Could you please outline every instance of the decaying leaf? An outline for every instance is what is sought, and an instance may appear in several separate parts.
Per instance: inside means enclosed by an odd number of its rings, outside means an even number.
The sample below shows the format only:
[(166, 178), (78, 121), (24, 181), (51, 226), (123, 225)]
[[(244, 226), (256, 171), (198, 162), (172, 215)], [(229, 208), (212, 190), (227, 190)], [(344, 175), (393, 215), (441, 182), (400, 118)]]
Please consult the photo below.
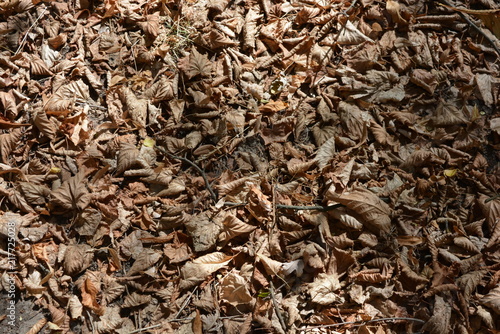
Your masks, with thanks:
[[(335, 1), (319, 0), (297, 1), (88, 1), (0, 0), (0, 235), (4, 248), (0, 253), (0, 286), (9, 296), (15, 289), (18, 311), (35, 303), (42, 313), (38, 322), (25, 312), (14, 328), (22, 333), (91, 331), (97, 333), (135, 333), (148, 330), (160, 333), (340, 332), (381, 333), (482, 333), (498, 331), (500, 213), (498, 149), (500, 145), (498, 34), (500, 12), (495, 0), (457, 1), (448, 9), (431, 1)], [(0, 332), (11, 330), (7, 311)], [(466, 17), (481, 19), (476, 25)]]

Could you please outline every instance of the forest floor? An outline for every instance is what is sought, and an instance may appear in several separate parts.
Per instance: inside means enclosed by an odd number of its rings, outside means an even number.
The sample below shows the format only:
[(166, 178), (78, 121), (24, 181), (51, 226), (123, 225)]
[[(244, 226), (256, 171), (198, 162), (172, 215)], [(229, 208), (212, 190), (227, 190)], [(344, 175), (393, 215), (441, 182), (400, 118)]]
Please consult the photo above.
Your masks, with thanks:
[(494, 0), (448, 1), (234, 0), (80, 0), (61, 2), (46, 0), (4, 0), (0, 2), (0, 283), (2, 293), (0, 333), (417, 333), (500, 333), (500, 112), (500, 10)]

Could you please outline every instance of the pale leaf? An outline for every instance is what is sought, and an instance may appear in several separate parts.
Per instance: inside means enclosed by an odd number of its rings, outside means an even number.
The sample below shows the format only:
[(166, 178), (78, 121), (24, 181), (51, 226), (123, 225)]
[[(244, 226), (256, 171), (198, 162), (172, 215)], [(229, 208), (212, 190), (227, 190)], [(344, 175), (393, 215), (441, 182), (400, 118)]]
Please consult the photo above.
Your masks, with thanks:
[(182, 267), (181, 272), (181, 277), (182, 279), (179, 285), (179, 289), (186, 289), (196, 285), (204, 281), (207, 276), (227, 265), (233, 258), (233, 256), (229, 256), (223, 253), (219, 252), (215, 252), (200, 257), (192, 261), (187, 263)]
[(316, 161), (319, 168), (322, 169), (328, 165), (333, 158), (336, 152), (335, 145), (335, 138), (333, 137), (329, 139), (324, 143), (324, 144), (320, 146), (316, 154), (315, 161)]
[(224, 301), (234, 306), (243, 305), (252, 303), (254, 299), (248, 289), (248, 282), (240, 275), (236, 273), (232, 272), (223, 278), (220, 282), (220, 298)]
[(222, 231), (219, 235), (218, 240), (226, 242), (235, 237), (239, 235), (249, 233), (256, 229), (256, 226), (250, 225), (245, 223), (233, 215), (229, 214), (225, 217), (223, 223), (223, 227)]
[(72, 295), (69, 300), (68, 303), (68, 307), (70, 312), (71, 318), (72, 319), (74, 320), (79, 318), (82, 314), (83, 310), (83, 306), (79, 299), (76, 295)]
[(309, 283), (309, 293), (311, 297), (311, 302), (322, 305), (328, 305), (334, 303), (341, 303), (344, 301), (342, 297), (337, 292), (341, 287), (337, 274), (330, 274), (320, 273), (315, 279), (313, 283)]
[(337, 43), (342, 45), (353, 44), (359, 44), (363, 42), (368, 41), (374, 43), (374, 41), (365, 35), (361, 32), (349, 21), (347, 21), (344, 26), (339, 24), (339, 30), (341, 31), (337, 38)]

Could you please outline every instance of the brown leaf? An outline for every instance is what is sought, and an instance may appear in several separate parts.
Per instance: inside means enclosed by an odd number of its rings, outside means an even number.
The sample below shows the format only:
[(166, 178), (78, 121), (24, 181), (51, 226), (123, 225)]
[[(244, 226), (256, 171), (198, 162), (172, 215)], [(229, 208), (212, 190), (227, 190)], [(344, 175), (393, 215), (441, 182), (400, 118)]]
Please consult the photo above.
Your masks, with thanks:
[(424, 326), (422, 329), (428, 331), (432, 334), (436, 334), (451, 333), (450, 323), (451, 313), (451, 305), (445, 301), (443, 297), (436, 295), (434, 304), (433, 313), (431, 317)]
[(210, 249), (215, 246), (217, 239), (222, 227), (219, 221), (222, 218), (217, 216), (218, 217), (213, 218), (206, 212), (202, 212), (202, 213), (191, 218), (185, 225), (188, 233), (193, 239), (193, 247), (195, 252), (201, 252), (206, 251)]
[(125, 142), (121, 142), (117, 161), (117, 166), (116, 173), (119, 175), (128, 170), (135, 165), (138, 159), (139, 155), (139, 151), (135, 145)]
[(336, 152), (335, 143), (335, 138), (333, 137), (324, 142), (319, 148), (316, 154), (315, 160), (319, 168), (322, 169), (327, 166), (333, 158)]
[(248, 289), (248, 282), (240, 275), (236, 273), (231, 272), (221, 280), (220, 289), (220, 297), (223, 301), (228, 303), (234, 306), (245, 305), (251, 305), (254, 300)]
[(35, 125), (41, 133), (50, 139), (54, 139), (56, 135), (57, 131), (57, 127), (55, 123), (49, 119), (44, 111), (40, 110), (36, 111), (33, 117), (33, 121)]
[(194, 286), (204, 281), (207, 276), (227, 265), (233, 258), (233, 256), (229, 256), (223, 253), (219, 252), (215, 252), (200, 257), (184, 265), (181, 270), (181, 277), (182, 279), (179, 285), (179, 289), (186, 289), (190, 287)]
[(259, 111), (263, 113), (275, 113), (283, 110), (287, 108), (288, 106), (288, 104), (282, 101), (271, 101), (259, 107)]
[(181, 68), (180, 63), (179, 66), (184, 72), (188, 77), (190, 80), (198, 75), (202, 77), (207, 77), (211, 75), (212, 68), (212, 64), (206, 55), (201, 54), (195, 49), (197, 48), (193, 48), (189, 56), (189, 62), (186, 66)]
[(82, 301), (82, 305), (88, 308), (98, 315), (103, 316), (105, 308), (98, 303), (96, 298), (99, 291), (91, 280), (87, 278), (84, 282), (81, 287)]
[(143, 250), (136, 259), (135, 261), (128, 271), (126, 276), (131, 276), (146, 270), (150, 268), (160, 260), (162, 256), (161, 254), (153, 249), (147, 249)]
[(412, 82), (417, 85), (424, 89), (431, 94), (433, 94), (437, 86), (437, 78), (431, 72), (421, 69), (415, 69), (411, 74), (410, 78), (411, 82)]
[(64, 255), (64, 259), (63, 266), (66, 274), (71, 275), (75, 275), (81, 272), (89, 267), (93, 259), (93, 254), (92, 250), (90, 246), (86, 244), (80, 244), (76, 245), (71, 245), (66, 248)]
[(497, 286), (497, 287), (493, 289), (486, 295), (482, 298), (480, 300), (481, 303), (491, 309), (498, 315), (500, 315), (500, 286)]
[(0, 158), (2, 163), (8, 163), (9, 156), (15, 148), (19, 145), (19, 141), (22, 135), (22, 129), (16, 128), (18, 129), (11, 130), (10, 133), (0, 135)]
[(365, 188), (358, 187), (349, 192), (346, 192), (341, 195), (335, 194), (336, 193), (331, 194), (331, 199), (345, 206), (354, 212), (362, 218), (362, 223), (372, 231), (379, 234), (384, 233), (389, 233), (391, 228), (391, 208), (377, 196), (373, 193)]
[(81, 211), (85, 209), (89, 204), (92, 196), (87, 189), (85, 182), (85, 176), (83, 172), (79, 172), (78, 174), (63, 183), (59, 188), (52, 192), (50, 204), (58, 206), (68, 211)]
[(457, 286), (461, 289), (463, 293), (466, 300), (470, 300), (469, 299), (486, 273), (485, 271), (474, 271), (465, 274), (458, 278), (456, 281)]
[(25, 198), (28, 203), (36, 205), (42, 205), (46, 203), (48, 198), (50, 197), (51, 191), (47, 186), (26, 182), (20, 182), (19, 184), (21, 191)]
[(145, 295), (135, 292), (131, 294), (126, 296), (124, 301), (121, 307), (128, 308), (134, 307), (150, 303), (152, 298), (151, 295)]
[(231, 239), (239, 235), (249, 233), (256, 229), (256, 226), (250, 225), (245, 223), (233, 215), (229, 214), (223, 219), (223, 229), (219, 235), (218, 240), (225, 243)]

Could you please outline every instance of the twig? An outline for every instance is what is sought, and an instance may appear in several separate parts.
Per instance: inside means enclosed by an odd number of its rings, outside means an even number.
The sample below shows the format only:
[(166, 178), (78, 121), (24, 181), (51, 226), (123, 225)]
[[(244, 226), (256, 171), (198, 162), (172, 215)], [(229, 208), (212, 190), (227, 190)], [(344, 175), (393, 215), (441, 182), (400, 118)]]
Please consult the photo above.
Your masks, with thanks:
[(269, 289), (272, 301), (275, 311), (276, 314), (279, 320), (281, 326), (284, 332), (285, 331), (286, 333), (287, 328), (285, 322), (281, 313), (278, 306), (278, 303), (275, 296), (274, 290), (274, 286), (272, 282), (273, 281), (268, 282), (270, 283)]
[[(186, 158), (175, 155), (168, 152), (162, 147), (156, 146), (159, 151), (170, 157), (174, 159), (180, 160), (187, 163), (196, 169), (202, 177), (215, 205), (218, 201), (217, 196), (213, 190), (207, 177), (205, 172), (196, 164), (190, 160)], [(300, 206), (288, 205), (276, 204), (276, 209), (306, 210), (328, 211), (336, 209), (343, 206), (342, 204), (338, 204), (326, 206)], [(243, 206), (247, 205), (247, 203), (224, 202), (224, 206)]]
[(348, 8), (342, 11), (342, 15), (343, 13), (345, 16), (349, 16), (348, 15), (347, 13), (352, 9), (353, 9), (357, 2), (357, 0), (354, 0)]
[(147, 327), (139, 329), (138, 329), (127, 333), (129, 334), (133, 334), (142, 332), (148, 330), (156, 328), (161, 326), (161, 324), (157, 324), (155, 325), (154, 325)]
[(282, 209), (303, 210), (311, 210), (324, 211), (328, 211), (336, 209), (340, 207), (342, 207), (345, 205), (339, 204), (332, 205), (326, 206), (299, 206), (287, 205), (277, 204), (276, 207), (278, 209)]
[(485, 199), (484, 203), (487, 203), (496, 199), (500, 197), (500, 194), (496, 194), (498, 195), (495, 195), (489, 198)]
[[(296, 210), (310, 210), (325, 211), (329, 211), (334, 210), (340, 207), (341, 207), (345, 206), (341, 204), (337, 204), (326, 206), (298, 206), (290, 205), (276, 204), (276, 209), (280, 209), (287, 210), (285, 209)], [(234, 207), (241, 206), (245, 206), (249, 203), (247, 203), (246, 203), (224, 202), (224, 205)]]
[[(192, 320), (196, 318), (194, 317), (184, 317), (186, 318), (172, 319), (166, 321), (168, 322), (182, 322)], [(230, 316), (218, 317), (218, 319), (228, 319), (239, 320), (243, 320), (246, 318), (243, 318), (239, 315), (233, 315), (235, 316)]]
[(399, 317), (396, 317), (392, 318), (384, 318), (374, 319), (366, 321), (360, 321), (342, 322), (334, 324), (312, 326), (302, 327), (301, 330), (317, 329), (320, 328), (337, 327), (347, 325), (362, 325), (370, 323), (388, 321), (409, 321), (416, 322), (424, 324), (425, 322), (424, 320), (413, 318)]
[(24, 45), (24, 44), (26, 41), (28, 35), (37, 23), (41, 18), (46, 11), (48, 9), (44, 8), (42, 12), (38, 17), (28, 29), (25, 33), (25, 34), (19, 46), (14, 55), (17, 55)]
[(454, 7), (449, 1), (445, 0), (439, 0), (447, 6), (444, 6), (455, 11), (471, 26), (490, 43), (493, 47), (499, 56), (500, 56), (500, 50), (499, 48), (489, 36), (479, 27), (464, 13), (457, 8)]
[(194, 294), (198, 288), (198, 286), (197, 285), (191, 293), (190, 291), (190, 294), (185, 300), (181, 306), (181, 307), (174, 318), (177, 319), (187, 305), (188, 305)]
[(186, 158), (171, 154), (161, 147), (160, 146), (156, 146), (158, 150), (170, 157), (174, 159), (180, 160), (187, 163), (196, 169), (200, 174), (204, 180), (206, 187), (208, 190), (211, 196), (214, 203), (217, 203), (217, 196), (210, 185), (209, 181), (205, 173), (200, 167), (190, 160)]

